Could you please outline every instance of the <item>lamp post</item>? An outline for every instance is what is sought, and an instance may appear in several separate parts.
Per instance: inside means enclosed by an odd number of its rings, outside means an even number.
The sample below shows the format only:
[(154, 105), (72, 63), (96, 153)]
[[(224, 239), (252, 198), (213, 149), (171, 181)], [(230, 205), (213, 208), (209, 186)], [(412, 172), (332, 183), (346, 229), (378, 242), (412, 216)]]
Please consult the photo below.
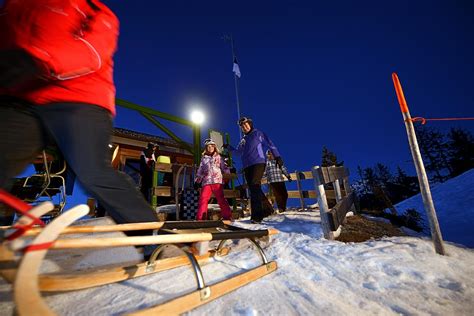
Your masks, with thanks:
[(191, 121), (192, 121), (194, 125), (193, 125), (194, 157), (194, 162), (197, 166), (198, 165), (200, 161), (201, 143), (201, 133), (200, 128), (205, 119), (205, 115), (201, 111), (197, 110), (193, 110), (191, 113)]

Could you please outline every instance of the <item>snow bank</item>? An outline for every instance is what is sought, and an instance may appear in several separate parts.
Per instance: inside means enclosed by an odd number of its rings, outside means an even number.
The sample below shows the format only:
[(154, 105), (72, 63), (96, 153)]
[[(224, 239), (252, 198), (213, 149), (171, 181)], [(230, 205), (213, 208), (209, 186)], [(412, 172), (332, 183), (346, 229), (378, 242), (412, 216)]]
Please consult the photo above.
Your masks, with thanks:
[[(459, 176), (437, 185), (431, 187), (431, 191), (436, 211), (442, 234), (444, 239), (450, 241), (474, 248), (474, 232), (471, 225), (474, 221), (474, 169), (472, 169)], [(429, 227), (421, 196), (419, 194), (395, 205), (398, 212), (403, 213), (408, 209), (415, 209), (423, 216), (425, 223), (424, 233), (429, 234)]]
[[(274, 227), (281, 231), (265, 247), (268, 259), (277, 261), (279, 267), (277, 271), (219, 299), (190, 312), (189, 315), (307, 315), (326, 314), (349, 315), (426, 315), (470, 315), (474, 307), (474, 251), (448, 243), (446, 247), (449, 256), (435, 255), (431, 241), (413, 237), (395, 237), (355, 244), (323, 240), (318, 212), (290, 212), (283, 215), (275, 215), (264, 221), (264, 225), (251, 225), (248, 219), (236, 222), (241, 227)], [(80, 291), (46, 296), (46, 301), (59, 315), (117, 315), (142, 309), (195, 289), (195, 282), (189, 267), (174, 270), (111, 285)], [(231, 253), (227, 256), (213, 260), (201, 267), (207, 282), (211, 284), (259, 264), (259, 257), (246, 240), (233, 243)], [(12, 287), (0, 280), (0, 315), (10, 315), (13, 308), (12, 298), (9, 292)]]

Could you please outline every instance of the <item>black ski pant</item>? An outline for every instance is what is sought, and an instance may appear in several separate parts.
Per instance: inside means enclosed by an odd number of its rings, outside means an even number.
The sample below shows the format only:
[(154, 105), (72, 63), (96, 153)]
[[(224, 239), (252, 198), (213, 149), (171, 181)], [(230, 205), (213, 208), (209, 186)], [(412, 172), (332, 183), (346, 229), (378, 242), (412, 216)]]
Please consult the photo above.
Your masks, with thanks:
[(269, 185), (275, 197), (276, 202), (279, 210), (282, 212), (286, 211), (287, 200), (288, 198), (288, 193), (286, 187), (285, 182), (272, 182), (274, 183), (269, 183)]
[(71, 168), (86, 191), (94, 197), (106, 209), (108, 214), (118, 223), (139, 222), (148, 222), (157, 220), (155, 213), (136, 188), (132, 179), (128, 176), (115, 170), (111, 166), (108, 146), (112, 132), (112, 117), (109, 111), (101, 107), (93, 105), (80, 103), (57, 103), (39, 106), (29, 104), (23, 101), (6, 98), (0, 98), (0, 187), (5, 189), (9, 180), (24, 170), (37, 156), (51, 139), (58, 147), (67, 163), (68, 168)]
[(250, 191), (251, 207), (251, 219), (257, 221), (261, 221), (264, 217), (262, 206), (262, 201), (265, 197), (263, 192), (261, 188), (261, 181), (265, 170), (266, 164), (262, 163), (263, 164), (257, 164), (244, 168), (244, 175)]

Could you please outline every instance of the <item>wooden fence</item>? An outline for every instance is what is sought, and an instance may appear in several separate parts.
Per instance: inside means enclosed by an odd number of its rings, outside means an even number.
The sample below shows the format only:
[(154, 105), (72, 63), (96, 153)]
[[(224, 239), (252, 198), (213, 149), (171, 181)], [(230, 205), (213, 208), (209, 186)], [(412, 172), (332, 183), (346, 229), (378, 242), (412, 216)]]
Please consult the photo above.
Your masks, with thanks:
[[(314, 166), (311, 171), (296, 171), (290, 174), (293, 179), (295, 179), (297, 186), (297, 190), (288, 190), (288, 198), (299, 198), (302, 209), (306, 209), (305, 199), (317, 199), (321, 215), (321, 223), (323, 230), (325, 239), (333, 239), (340, 234), (341, 226), (348, 212), (355, 210), (354, 201), (354, 194), (350, 188), (349, 179), (349, 170), (344, 167), (338, 167), (334, 166), (328, 167), (324, 167)], [(302, 181), (313, 179), (314, 181), (315, 190), (302, 190)], [(266, 181), (261, 182), (266, 184)]]
[[(349, 170), (344, 167), (324, 167), (314, 166), (311, 171), (296, 171), (290, 175), (296, 181), (297, 189), (288, 191), (288, 198), (299, 198), (302, 210), (306, 208), (305, 199), (317, 199), (321, 215), (321, 223), (323, 230), (325, 239), (333, 239), (339, 235), (342, 224), (348, 212), (355, 210), (354, 203), (354, 196), (349, 184)], [(177, 172), (173, 172), (171, 164), (156, 163), (154, 170), (152, 196), (151, 203), (156, 208), (157, 196), (175, 196), (177, 201), (177, 193), (179, 190), (179, 176), (184, 167), (193, 167), (182, 165), (173, 164), (180, 167)], [(174, 177), (173, 186), (157, 186), (157, 172), (168, 173), (174, 173)], [(302, 190), (302, 181), (314, 179), (315, 190)], [(228, 189), (224, 190), (225, 198), (238, 198), (241, 191)], [(235, 179), (237, 176), (234, 174), (224, 176), (229, 179)], [(267, 183), (264, 179), (261, 183)]]

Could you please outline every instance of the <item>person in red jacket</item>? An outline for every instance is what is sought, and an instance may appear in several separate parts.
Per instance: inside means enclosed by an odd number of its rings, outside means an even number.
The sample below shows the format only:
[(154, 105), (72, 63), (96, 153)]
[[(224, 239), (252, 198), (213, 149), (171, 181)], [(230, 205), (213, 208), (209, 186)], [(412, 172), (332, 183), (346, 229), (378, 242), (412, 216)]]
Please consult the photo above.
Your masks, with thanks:
[(107, 151), (112, 131), (112, 120), (115, 113), (115, 88), (113, 80), (113, 57), (117, 43), (119, 22), (113, 12), (100, 1), (92, 0), (6, 0), (0, 12), (0, 188), (6, 188), (10, 179), (22, 171), (46, 145), (52, 142), (57, 146), (82, 185), (102, 205), (117, 223), (157, 221), (156, 214), (143, 198), (130, 177), (116, 171), (111, 167)]

